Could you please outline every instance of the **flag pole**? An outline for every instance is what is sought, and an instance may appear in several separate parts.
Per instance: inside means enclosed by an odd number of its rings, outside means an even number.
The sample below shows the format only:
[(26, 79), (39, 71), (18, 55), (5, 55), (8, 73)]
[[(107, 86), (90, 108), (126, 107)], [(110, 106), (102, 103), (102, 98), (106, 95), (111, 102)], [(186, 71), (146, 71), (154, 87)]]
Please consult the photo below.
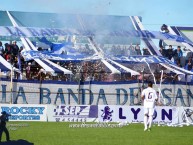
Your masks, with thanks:
[(13, 104), (13, 65), (11, 68), (11, 79), (10, 92), (11, 93), (10, 104)]

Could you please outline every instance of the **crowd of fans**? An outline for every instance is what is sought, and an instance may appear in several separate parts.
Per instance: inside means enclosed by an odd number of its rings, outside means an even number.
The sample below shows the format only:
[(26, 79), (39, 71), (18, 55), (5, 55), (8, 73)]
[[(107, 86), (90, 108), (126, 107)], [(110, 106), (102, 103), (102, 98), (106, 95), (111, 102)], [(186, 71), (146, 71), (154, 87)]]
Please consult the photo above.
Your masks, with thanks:
[(11, 44), (5, 43), (4, 47), (5, 46), (4, 48), (1, 41), (0, 42), (0, 55), (6, 59), (7, 61), (12, 63), (16, 61), (17, 61), (17, 57), (19, 53), (19, 48), (16, 43), (16, 41), (12, 41), (14, 42)]
[[(96, 61), (90, 62), (92, 61), (84, 62), (73, 62), (69, 61), (63, 62), (55, 62), (59, 65), (71, 71), (72, 71), (73, 75), (63, 74), (58, 73), (56, 74), (47, 73), (34, 61), (30, 61), (26, 62), (23, 57), (22, 58), (21, 51), (23, 50), (23, 46), (19, 48), (16, 41), (13, 41), (11, 44), (5, 43), (3, 47), (2, 42), (0, 42), (0, 53), (3, 58), (10, 63), (15, 67), (21, 70), (21, 74), (20, 72), (14, 72), (14, 76), (12, 76), (16, 79), (39, 80), (49, 80), (70, 81), (90, 81), (88, 80), (97, 81), (123, 81), (130, 80), (134, 77), (131, 77), (129, 73), (118, 75), (112, 75), (109, 69), (100, 61)], [(91, 50), (88, 45), (79, 45), (79, 52), (83, 54), (94, 54), (94, 52), (89, 50)], [(38, 51), (42, 51), (42, 49), (38, 47)], [(20, 62), (20, 67), (19, 65)]]
[[(171, 46), (173, 45), (169, 45), (169, 48), (167, 49), (163, 48), (165, 47), (160, 47), (160, 52), (164, 58), (165, 57), (169, 59), (170, 60), (171, 60), (180, 67), (181, 67), (187, 70), (192, 71), (193, 71), (193, 54), (190, 50), (186, 55), (187, 56), (184, 56), (181, 46), (177, 46), (177, 49), (175, 49)], [(185, 48), (183, 50), (185, 51), (189, 51)]]
[[(105, 82), (118, 81), (140, 80), (148, 79), (153, 79), (151, 74), (145, 74), (138, 76), (132, 76), (128, 73), (115, 74), (111, 74), (111, 71), (100, 61), (94, 61), (74, 62), (70, 61), (60, 62), (55, 62), (60, 66), (72, 71), (73, 75), (63, 74), (58, 73), (56, 74), (46, 73), (34, 60), (27, 62), (25, 61), (21, 54), (23, 48), (22, 46), (19, 48), (16, 41), (11, 42), (13, 43), (5, 43), (4, 45), (0, 41), (0, 54), (4, 59), (12, 64), (12, 65), (20, 70), (20, 72), (14, 72), (14, 79), (41, 80), (48, 80), (71, 81), (78, 81), (76, 82), (85, 81), (101, 81)], [(139, 44), (135, 45), (129, 44), (131, 45), (112, 45), (110, 46), (100, 45), (100, 47), (104, 52), (105, 54), (109, 55), (118, 56), (141, 55), (150, 55), (150, 54), (147, 48), (141, 49)], [(183, 67), (188, 70), (193, 71), (193, 57), (192, 53), (188, 53), (184, 58), (180, 45), (174, 50), (171, 44), (168, 49), (161, 47), (160, 52), (162, 55), (170, 60), (173, 60), (179, 67)], [(91, 55), (95, 52), (90, 48), (88, 44), (80, 45), (78, 51), (81, 53)], [(170, 78), (169, 75), (165, 73), (164, 76), (165, 80), (170, 80), (168, 79), (176, 80), (177, 78), (173, 73)], [(159, 80), (161, 74), (157, 73), (156, 79)], [(42, 48), (37, 50), (42, 51)]]
[(107, 46), (103, 46), (105, 45), (100, 46), (106, 54), (116, 56), (127, 56), (132, 55), (130, 56), (135, 55), (150, 55), (150, 54), (147, 48), (143, 48), (141, 52), (141, 49), (139, 44), (134, 45), (130, 44), (129, 46), (127, 45), (113, 45), (109, 47)]

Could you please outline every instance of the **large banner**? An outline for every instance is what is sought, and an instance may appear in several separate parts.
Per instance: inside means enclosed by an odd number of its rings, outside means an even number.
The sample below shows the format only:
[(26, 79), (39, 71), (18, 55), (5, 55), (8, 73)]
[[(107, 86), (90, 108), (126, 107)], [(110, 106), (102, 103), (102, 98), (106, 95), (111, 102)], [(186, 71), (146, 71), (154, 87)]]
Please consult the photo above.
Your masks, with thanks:
[(0, 26), (0, 36), (17, 37), (36, 37), (59, 36), (73, 35), (80, 36), (92, 36), (96, 35), (101, 36), (113, 36), (118, 37), (116, 36), (125, 37), (130, 37), (147, 38), (156, 39), (169, 40), (179, 42), (191, 43), (190, 41), (182, 37), (177, 35), (173, 35), (169, 33), (163, 33), (158, 31), (138, 30), (128, 30), (130, 29), (125, 30), (121, 29), (122, 30), (93, 30), (89, 29), (85, 30), (84, 31), (79, 29), (73, 28), (62, 29), (52, 28), (48, 28), (20, 27), (4, 26)]
[[(129, 106), (111, 105), (100, 105), (99, 108), (98, 114), (98, 118), (100, 122), (125, 122), (136, 123), (143, 122), (144, 120), (144, 111), (142, 106)], [(156, 107), (153, 117), (153, 121), (159, 123), (178, 123), (178, 107)]]
[(27, 104), (0, 104), (0, 112), (6, 111), (7, 113), (11, 115), (10, 117), (9, 115), (9, 120), (12, 121), (47, 121), (47, 115), (46, 117), (47, 111), (47, 105)]
[[(73, 82), (51, 81), (21, 81), (13, 82), (13, 93), (10, 92), (11, 88), (11, 82), (2, 80), (0, 83), (0, 102), (5, 103), (9, 103), (11, 102), (15, 104), (53, 104), (57, 105), (61, 104), (66, 105), (108, 105), (123, 105), (132, 106), (141, 104), (141, 98), (140, 94), (142, 83), (137, 83), (137, 81), (125, 82), (84, 82), (84, 84), (80, 84)], [(161, 87), (162, 96), (161, 100), (163, 100), (163, 104), (167, 106), (193, 106), (193, 85), (191, 84), (175, 83), (177, 84), (165, 84), (163, 83)], [(158, 91), (158, 89), (154, 84), (154, 88)]]
[(95, 121), (97, 119), (98, 115), (98, 106), (94, 105), (88, 106), (90, 105), (79, 105), (73, 106), (57, 105), (59, 106), (52, 105), (48, 105), (48, 121), (57, 122), (88, 122)]
[[(144, 113), (143, 106), (113, 105), (58, 105), (54, 105), (24, 104), (0, 104), (0, 112), (6, 111), (10, 115), (9, 118), (10, 121), (37, 121), (60, 122), (121, 122), (138, 123), (142, 123), (144, 120)], [(160, 124), (193, 124), (193, 107), (188, 107), (156, 106), (155, 111), (153, 117), (153, 122)]]

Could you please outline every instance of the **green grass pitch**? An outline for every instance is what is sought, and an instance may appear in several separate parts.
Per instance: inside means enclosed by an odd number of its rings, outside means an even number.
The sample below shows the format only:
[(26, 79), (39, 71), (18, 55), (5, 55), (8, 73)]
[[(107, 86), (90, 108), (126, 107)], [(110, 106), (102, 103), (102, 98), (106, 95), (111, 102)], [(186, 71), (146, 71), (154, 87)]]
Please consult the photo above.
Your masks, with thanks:
[[(175, 127), (160, 126), (154, 125), (152, 128), (151, 132), (144, 132), (143, 124), (130, 124), (121, 128), (70, 128), (69, 125), (74, 123), (60, 122), (8, 122), (7, 127), (10, 133), (11, 142), (16, 142), (19, 140), (24, 140), (31, 143), (35, 145), (193, 145), (193, 126)], [(5, 135), (3, 132), (2, 142), (5, 142)]]

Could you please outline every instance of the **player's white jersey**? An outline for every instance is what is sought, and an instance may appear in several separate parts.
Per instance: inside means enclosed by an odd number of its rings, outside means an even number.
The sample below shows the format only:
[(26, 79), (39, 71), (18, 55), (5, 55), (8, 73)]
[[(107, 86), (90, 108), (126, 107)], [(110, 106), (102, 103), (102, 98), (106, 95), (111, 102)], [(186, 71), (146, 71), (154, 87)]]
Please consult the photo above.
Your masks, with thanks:
[(144, 96), (144, 107), (147, 108), (153, 108), (155, 105), (155, 101), (157, 98), (157, 96), (156, 92), (153, 88), (149, 87), (147, 88), (142, 91), (142, 96)]

